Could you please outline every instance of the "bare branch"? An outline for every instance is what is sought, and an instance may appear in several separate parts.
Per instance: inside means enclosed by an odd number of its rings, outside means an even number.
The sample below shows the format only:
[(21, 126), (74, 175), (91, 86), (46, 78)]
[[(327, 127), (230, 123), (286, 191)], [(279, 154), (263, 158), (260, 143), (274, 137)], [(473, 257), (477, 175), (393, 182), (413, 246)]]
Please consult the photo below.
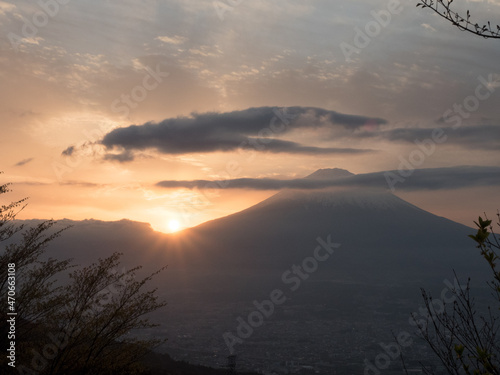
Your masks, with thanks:
[(450, 7), (454, 0), (419, 0), (416, 6), (433, 10), (439, 16), (447, 20), (453, 25), (462, 30), (485, 38), (500, 39), (500, 26), (496, 24), (496, 28), (492, 28), (490, 21), (481, 26), (477, 23), (471, 21), (471, 15), (468, 9), (465, 17), (455, 11)]

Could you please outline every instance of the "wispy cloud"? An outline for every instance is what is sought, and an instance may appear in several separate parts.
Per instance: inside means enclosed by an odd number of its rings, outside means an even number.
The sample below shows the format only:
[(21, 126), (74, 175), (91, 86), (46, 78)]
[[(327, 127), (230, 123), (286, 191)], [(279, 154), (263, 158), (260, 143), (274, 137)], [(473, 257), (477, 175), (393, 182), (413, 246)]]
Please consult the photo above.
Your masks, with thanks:
[(3, 1), (0, 1), (0, 15), (4, 15), (15, 10), (16, 6), (12, 4), (7, 3)]
[(64, 156), (71, 156), (75, 151), (75, 146), (70, 146), (68, 147), (64, 150), (63, 150), (61, 154)]
[(24, 159), (16, 163), (14, 166), (17, 167), (23, 166), (29, 163), (35, 159), (33, 158), (26, 158), (28, 159)]
[[(476, 125), (463, 126), (458, 129), (454, 129), (447, 127), (443, 127), (443, 133), (446, 138), (446, 144), (460, 145), (464, 148), (472, 149), (493, 150), (500, 150), (500, 125), (482, 124)], [(417, 140), (431, 138), (434, 128), (425, 128), (412, 127), (408, 128), (398, 128), (385, 130), (366, 132), (367, 131), (360, 132), (352, 136), (358, 138), (370, 138), (381, 139), (393, 142), (413, 143)]]
[(134, 157), (131, 151), (124, 151), (123, 153), (117, 154), (108, 154), (104, 155), (104, 160), (115, 161), (117, 161), (121, 163), (128, 162), (134, 160)]
[(176, 45), (179, 45), (183, 43), (187, 40), (187, 38), (180, 36), (176, 35), (171, 37), (167, 36), (159, 36), (155, 39), (159, 40), (164, 43)]
[[(178, 181), (167, 180), (158, 182), (156, 186), (167, 188), (184, 188), (188, 189), (214, 187), (237, 189), (268, 190), (295, 189), (321, 189), (331, 187), (351, 187), (388, 188), (386, 177), (386, 172), (378, 172), (374, 173), (360, 174), (347, 177), (328, 180), (322, 179), (292, 179), (284, 180), (264, 178), (244, 178), (212, 181), (206, 180)], [(457, 189), (482, 186), (500, 186), (500, 167), (476, 166), (458, 166), (460, 167), (416, 169), (406, 181), (398, 186), (399, 190), (413, 191), (420, 190), (438, 190)], [(398, 171), (387, 171), (392, 174)]]

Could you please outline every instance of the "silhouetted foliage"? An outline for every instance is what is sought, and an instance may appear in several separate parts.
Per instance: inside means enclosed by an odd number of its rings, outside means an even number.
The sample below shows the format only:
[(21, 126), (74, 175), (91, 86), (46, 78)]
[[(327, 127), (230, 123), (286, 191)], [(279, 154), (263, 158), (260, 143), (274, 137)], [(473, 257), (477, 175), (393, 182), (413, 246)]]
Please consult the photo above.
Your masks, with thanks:
[[(493, 292), (493, 306), (488, 306), (486, 313), (478, 314), (474, 297), (471, 295), (470, 278), (466, 285), (451, 290), (454, 296), (452, 305), (445, 306), (438, 314), (434, 306), (436, 301), (427, 291), (421, 290), (427, 313), (427, 319), (418, 319), (414, 317), (414, 322), (418, 329), (418, 333), (437, 356), (449, 374), (485, 375), (500, 374), (499, 306), (500, 298), (500, 272), (498, 265), (500, 245), (498, 237), (494, 233), (491, 220), (480, 218), (475, 223), (478, 228), (477, 233), (469, 236), (476, 242), (482, 256), (488, 264), (493, 274), (493, 279), (489, 284)], [(431, 369), (424, 367), (424, 374), (435, 374)], [(500, 227), (500, 214), (496, 214), (499, 218), (497, 223)]]
[[(117, 271), (121, 254), (116, 253), (87, 267), (79, 268), (71, 265), (71, 260), (57, 260), (46, 256), (45, 251), (50, 241), (59, 236), (62, 231), (52, 231), (55, 221), (46, 221), (32, 228), (24, 228), (14, 224), (15, 216), (24, 208), (25, 199), (0, 207), (0, 242), (6, 243), (0, 254), (0, 303), (2, 315), (6, 316), (8, 308), (15, 312), (15, 338), (9, 339), (10, 325), (4, 317), (0, 322), (2, 349), (10, 347), (11, 342), (15, 342), (15, 368), (8, 364), (13, 362), (4, 353), (0, 358), (1, 374), (83, 375), (88, 374), (138, 374), (144, 371), (140, 360), (163, 340), (149, 339), (137, 339), (132, 333), (137, 330), (154, 327), (146, 315), (166, 305), (156, 297), (156, 289), (145, 290), (151, 279), (166, 267), (142, 279), (136, 279), (137, 267), (127, 271)], [(13, 289), (14, 279), (9, 277), (9, 269), (15, 269), (15, 303), (8, 299), (8, 291)], [(7, 184), (0, 186), (0, 195), (9, 192)], [(64, 282), (57, 278), (65, 278)]]
[(447, 20), (460, 29), (485, 38), (493, 38), (497, 39), (500, 38), (500, 26), (496, 24), (496, 28), (491, 26), (491, 22), (489, 21), (485, 24), (481, 25), (473, 21), (470, 11), (468, 9), (465, 16), (452, 9), (453, 0), (420, 0), (416, 6), (419, 7), (432, 9), (437, 14), (441, 17)]

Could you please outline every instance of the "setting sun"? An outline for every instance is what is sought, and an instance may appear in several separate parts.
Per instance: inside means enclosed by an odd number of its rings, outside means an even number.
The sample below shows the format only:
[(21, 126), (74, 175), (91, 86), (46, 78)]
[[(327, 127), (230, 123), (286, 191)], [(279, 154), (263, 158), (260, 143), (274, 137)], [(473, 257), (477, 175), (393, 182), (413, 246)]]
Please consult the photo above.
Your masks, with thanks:
[(177, 220), (173, 219), (168, 222), (168, 227), (170, 231), (171, 232), (175, 232), (179, 230), (181, 226), (180, 227), (180, 222)]

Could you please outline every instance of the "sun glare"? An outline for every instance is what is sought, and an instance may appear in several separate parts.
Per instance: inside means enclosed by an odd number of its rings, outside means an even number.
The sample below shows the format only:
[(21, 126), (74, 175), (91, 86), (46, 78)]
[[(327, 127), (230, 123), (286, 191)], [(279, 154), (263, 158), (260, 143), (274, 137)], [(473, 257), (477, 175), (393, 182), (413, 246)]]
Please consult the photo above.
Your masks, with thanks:
[(179, 230), (181, 226), (180, 227), (180, 222), (177, 220), (173, 219), (168, 222), (168, 227), (170, 231), (171, 232), (175, 232)]

